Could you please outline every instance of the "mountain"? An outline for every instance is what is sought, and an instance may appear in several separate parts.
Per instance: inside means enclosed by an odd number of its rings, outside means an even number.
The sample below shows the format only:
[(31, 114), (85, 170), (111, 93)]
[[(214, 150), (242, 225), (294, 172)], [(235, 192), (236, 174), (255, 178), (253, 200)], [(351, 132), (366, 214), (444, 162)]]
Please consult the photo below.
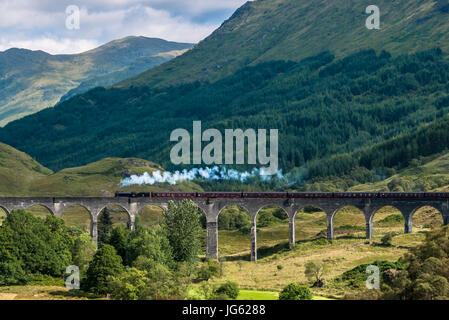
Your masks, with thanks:
[[(372, 145), (406, 132), (413, 132), (419, 125), (431, 123), (449, 112), (445, 91), (449, 84), (449, 64), (446, 54), (438, 49), (393, 58), (388, 52), (363, 51), (336, 61), (331, 53), (324, 53), (297, 63), (276, 61), (245, 68), (214, 83), (197, 83), (161, 89), (147, 87), (123, 89), (110, 89), (98, 88), (79, 96), (74, 97), (52, 109), (48, 109), (9, 124), (0, 130), (0, 140), (26, 151), (46, 166), (54, 170), (86, 164), (107, 157), (136, 157), (156, 161), (169, 170), (173, 169), (169, 158), (171, 146), (170, 133), (177, 128), (191, 129), (193, 120), (202, 120), (203, 129), (254, 128), (279, 129), (279, 166), (285, 172), (337, 154), (342, 154)], [(325, 166), (315, 166), (314, 175), (331, 171), (339, 162)]]
[(107, 86), (155, 67), (183, 53), (193, 45), (191, 44), (169, 42), (165, 40), (142, 37), (129, 37), (113, 41), (93, 50), (79, 54), (69, 55), (51, 55), (41, 51), (34, 51), (13, 48), (0, 53), (0, 127), (11, 121), (51, 106), (75, 94), (82, 93), (97, 86)]
[(330, 51), (340, 58), (365, 49), (385, 50), (395, 55), (430, 49), (438, 46), (449, 53), (449, 0), (422, 0), (402, 1), (380, 0), (375, 3), (380, 8), (381, 22), (381, 30), (368, 30), (365, 25), (367, 17), (366, 8), (374, 3), (368, 0), (259, 0), (248, 2), (240, 8), (211, 35), (186, 54), (170, 62), (136, 77), (123, 81), (115, 86), (123, 88), (134, 86), (165, 86), (201, 80), (215, 81), (231, 74), (244, 67), (256, 65), (260, 63), (275, 60), (286, 60), (299, 61), (307, 57), (316, 55), (323, 51)]

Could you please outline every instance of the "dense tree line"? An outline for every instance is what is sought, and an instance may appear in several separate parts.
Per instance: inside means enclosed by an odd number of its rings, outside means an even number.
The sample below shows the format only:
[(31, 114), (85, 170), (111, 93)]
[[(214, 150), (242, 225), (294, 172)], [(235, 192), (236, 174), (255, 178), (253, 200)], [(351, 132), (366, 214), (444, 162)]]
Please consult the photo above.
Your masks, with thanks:
[(78, 228), (68, 228), (63, 220), (50, 215), (43, 219), (38, 218), (25, 211), (19, 211), (8, 215), (0, 228), (0, 285), (15, 284), (22, 284), (28, 282), (32, 274), (41, 274), (56, 277), (62, 277), (68, 265), (77, 264), (81, 270), (86, 270), (86, 261), (92, 258), (95, 247), (91, 239), (86, 239)]

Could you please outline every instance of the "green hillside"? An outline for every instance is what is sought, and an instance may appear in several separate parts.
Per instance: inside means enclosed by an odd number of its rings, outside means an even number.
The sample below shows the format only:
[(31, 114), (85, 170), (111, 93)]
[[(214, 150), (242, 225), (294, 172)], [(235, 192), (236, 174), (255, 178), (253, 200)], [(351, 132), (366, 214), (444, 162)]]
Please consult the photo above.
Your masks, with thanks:
[[(146, 160), (131, 158), (124, 159), (118, 158), (107, 158), (81, 167), (65, 169), (55, 173), (44, 167), (26, 154), (0, 142), (0, 196), (113, 196), (116, 191), (136, 190), (136, 187), (121, 188), (119, 184), (122, 179), (134, 174), (152, 173), (157, 170), (164, 171), (160, 166)], [(156, 186), (146, 186), (138, 187), (138, 191), (202, 191), (201, 187), (191, 182), (184, 182), (172, 187), (167, 184)]]
[[(157, 170), (164, 171), (161, 167), (149, 161), (133, 158), (124, 159), (116, 158), (107, 158), (81, 167), (65, 169), (48, 176), (36, 179), (32, 182), (29, 194), (35, 195), (62, 196), (113, 196), (116, 191), (136, 190), (136, 186), (122, 189), (119, 185), (122, 179), (131, 175), (136, 174), (140, 175), (146, 172), (152, 173)], [(138, 188), (140, 192), (163, 190), (169, 191), (202, 190), (199, 186), (190, 182), (185, 182), (176, 186), (171, 186), (167, 185), (161, 186), (143, 186)]]
[(233, 16), (211, 35), (186, 54), (160, 67), (118, 84), (117, 87), (142, 86), (163, 86), (189, 82), (197, 80), (215, 80), (232, 74), (243, 67), (273, 60), (290, 60), (297, 61), (324, 51), (331, 51), (339, 58), (364, 49), (387, 50), (393, 54), (410, 53), (439, 46), (444, 50), (449, 49), (449, 4), (447, 0), (422, 0), (402, 1), (380, 0), (375, 3), (381, 10), (381, 30), (368, 30), (364, 24), (368, 16), (365, 12), (366, 8), (374, 3), (367, 0), (259, 0), (248, 2), (235, 12)]
[(0, 194), (9, 195), (23, 192), (29, 189), (30, 186), (35, 179), (39, 179), (52, 173), (52, 171), (44, 167), (26, 154), (0, 142)]
[(335, 61), (331, 53), (325, 53), (299, 62), (270, 62), (243, 69), (232, 75), (214, 83), (198, 83), (162, 89), (152, 88), (96, 89), (56, 106), (12, 123), (0, 130), (0, 140), (28, 153), (46, 166), (54, 170), (82, 165), (108, 157), (137, 157), (157, 162), (168, 169), (172, 169), (169, 159), (171, 145), (169, 139), (171, 131), (178, 128), (191, 129), (193, 120), (203, 120), (203, 129), (214, 128), (221, 130), (229, 128), (279, 128), (279, 163), (284, 172), (303, 166), (310, 167), (311, 178), (340, 172), (353, 164), (346, 161), (333, 161), (327, 166), (313, 166), (315, 161), (367, 147), (404, 133), (412, 132), (421, 125), (430, 123), (449, 113), (449, 104), (445, 102), (446, 91), (449, 86), (449, 64), (444, 53), (437, 49), (393, 58), (386, 52), (363, 51)]
[(358, 185), (350, 188), (349, 191), (391, 191), (395, 192), (414, 191), (449, 191), (449, 154), (447, 153), (431, 161), (402, 170), (387, 179), (377, 182)]
[[(446, 114), (443, 118), (430, 123), (422, 125), (408, 133), (404, 133), (371, 146), (364, 147), (349, 153), (336, 155), (326, 158), (315, 160), (308, 165), (308, 173), (311, 178), (305, 185), (297, 186), (300, 190), (315, 191), (357, 190), (388, 191), (417, 191), (448, 190), (448, 168), (447, 163), (449, 139), (449, 118), (445, 112), (441, 112), (440, 115)], [(434, 103), (436, 107), (446, 104), (449, 100), (444, 96)]]
[(63, 97), (64, 99), (77, 93), (82, 93), (97, 86), (107, 86), (150, 69), (172, 59), (191, 47), (191, 44), (169, 42), (159, 39), (140, 37), (129, 37), (114, 41), (95, 49), (84, 53), (71, 55), (51, 55), (41, 51), (34, 51), (13, 48), (0, 53), (0, 127), (13, 120), (55, 105)]

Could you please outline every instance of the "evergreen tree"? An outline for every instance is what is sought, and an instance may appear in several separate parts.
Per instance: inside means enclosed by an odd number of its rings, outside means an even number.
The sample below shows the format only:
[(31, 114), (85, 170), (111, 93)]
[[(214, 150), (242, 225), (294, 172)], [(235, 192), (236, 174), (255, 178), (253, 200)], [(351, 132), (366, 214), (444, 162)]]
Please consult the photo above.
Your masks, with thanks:
[(107, 208), (105, 208), (103, 213), (100, 216), (100, 218), (98, 222), (98, 244), (100, 248), (103, 244), (108, 244), (113, 227), (112, 218)]

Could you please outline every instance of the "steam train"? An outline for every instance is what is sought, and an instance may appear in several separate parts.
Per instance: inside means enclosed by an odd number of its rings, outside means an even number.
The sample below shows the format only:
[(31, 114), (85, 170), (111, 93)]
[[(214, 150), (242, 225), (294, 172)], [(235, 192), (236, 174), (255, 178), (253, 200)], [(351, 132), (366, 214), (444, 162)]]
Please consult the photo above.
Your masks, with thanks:
[(223, 198), (287, 198), (356, 198), (381, 198), (398, 199), (411, 198), (415, 199), (420, 198), (445, 199), (449, 199), (449, 192), (437, 192), (433, 193), (425, 192), (407, 192), (403, 193), (399, 192), (334, 192), (330, 193), (305, 192), (239, 192), (191, 192), (187, 193), (177, 192), (173, 193), (169, 192), (116, 192), (114, 197), (139, 198)]

